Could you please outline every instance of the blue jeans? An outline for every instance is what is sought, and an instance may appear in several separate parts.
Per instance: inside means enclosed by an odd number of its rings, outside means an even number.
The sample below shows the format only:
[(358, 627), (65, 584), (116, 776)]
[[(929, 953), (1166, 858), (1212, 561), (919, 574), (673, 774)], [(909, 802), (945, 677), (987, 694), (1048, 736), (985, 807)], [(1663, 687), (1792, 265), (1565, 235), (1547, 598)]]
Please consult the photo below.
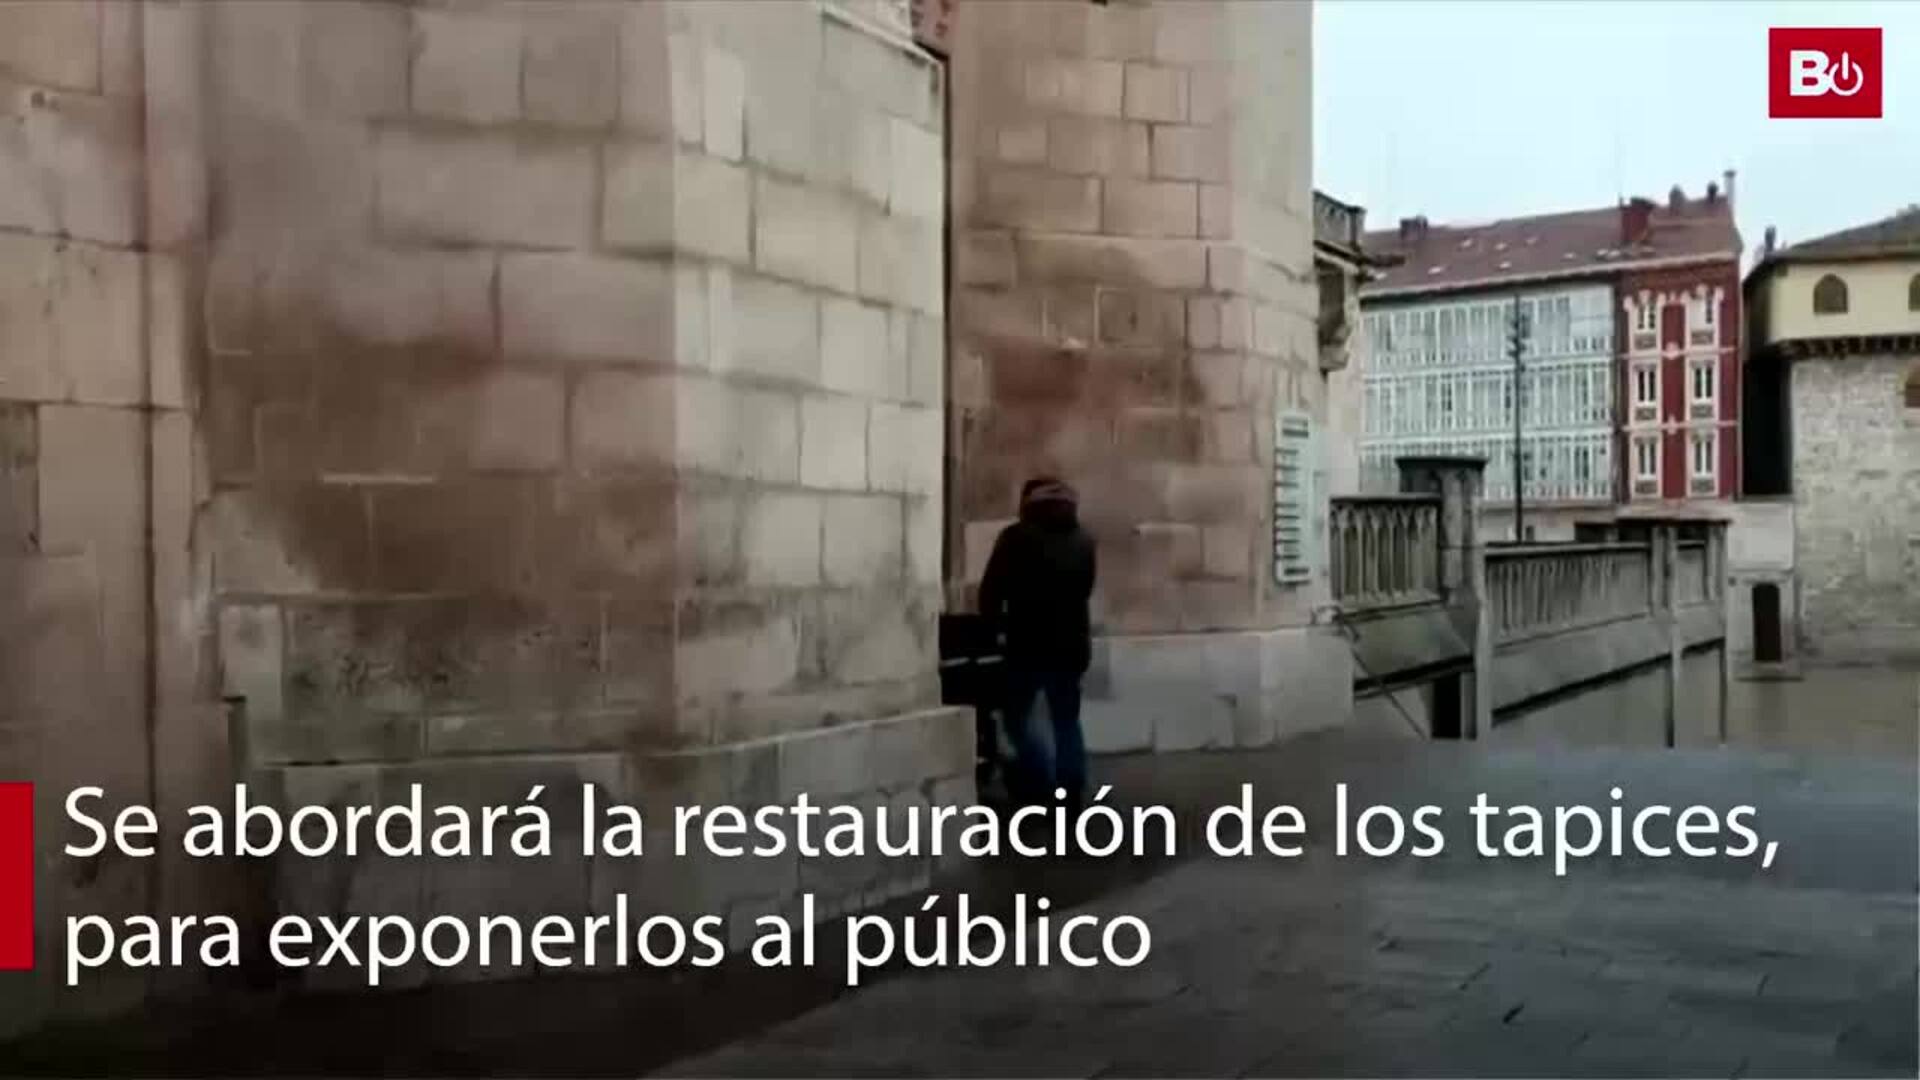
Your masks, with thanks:
[[(1007, 724), (1019, 755), (1020, 793), (1028, 801), (1051, 800), (1054, 788), (1065, 788), (1069, 802), (1077, 804), (1083, 799), (1087, 778), (1086, 753), (1080, 719), (1082, 694), (1080, 673), (1069, 671), (1028, 671), (1012, 674), (1007, 703)], [(1034, 714), (1034, 705), (1044, 695), (1051, 724), (1051, 740), (1043, 738)]]

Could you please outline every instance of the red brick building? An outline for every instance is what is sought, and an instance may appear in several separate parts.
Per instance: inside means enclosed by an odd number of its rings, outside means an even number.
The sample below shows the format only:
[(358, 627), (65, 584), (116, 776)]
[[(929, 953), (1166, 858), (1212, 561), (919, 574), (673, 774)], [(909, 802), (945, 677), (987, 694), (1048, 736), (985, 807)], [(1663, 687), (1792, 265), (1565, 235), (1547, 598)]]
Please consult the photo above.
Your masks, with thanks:
[[(1732, 172), (1690, 199), (1677, 185), (1663, 203), (1637, 197), (1616, 206), (1463, 225), (1430, 224), (1420, 217), (1367, 237), (1367, 248), (1401, 259), (1362, 291), (1368, 338), (1362, 352), (1367, 389), (1361, 453), (1364, 471), (1376, 474), (1399, 453), (1462, 452), (1488, 456), (1488, 495), (1496, 516), (1511, 502), (1515, 477), (1520, 478), (1528, 533), (1542, 539), (1571, 531), (1573, 520), (1605, 505), (1731, 498), (1739, 495), (1741, 392), (1740, 238), (1733, 218)], [(1523, 360), (1519, 462), (1515, 460), (1513, 365), (1508, 345), (1514, 304), (1529, 327)]]

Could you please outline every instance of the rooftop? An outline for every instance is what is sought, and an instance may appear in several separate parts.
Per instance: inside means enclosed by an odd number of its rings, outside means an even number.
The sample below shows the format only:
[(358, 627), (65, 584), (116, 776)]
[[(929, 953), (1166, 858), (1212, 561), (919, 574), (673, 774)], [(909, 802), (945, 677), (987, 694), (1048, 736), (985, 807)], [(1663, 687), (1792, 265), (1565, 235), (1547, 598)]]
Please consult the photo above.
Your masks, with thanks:
[(1920, 255), (1920, 204), (1915, 204), (1877, 221), (1841, 230), (1775, 250), (1762, 250), (1762, 260), (1766, 263), (1870, 258), (1901, 255)]
[(1578, 278), (1649, 263), (1740, 257), (1741, 241), (1733, 219), (1731, 199), (1711, 184), (1706, 195), (1689, 200), (1677, 186), (1664, 204), (1637, 198), (1617, 206), (1471, 223), (1429, 223), (1423, 218), (1404, 219), (1397, 229), (1367, 232), (1363, 244), (1370, 254), (1399, 256), (1404, 262), (1383, 271), (1362, 292), (1366, 298), (1490, 287), (1546, 278)]

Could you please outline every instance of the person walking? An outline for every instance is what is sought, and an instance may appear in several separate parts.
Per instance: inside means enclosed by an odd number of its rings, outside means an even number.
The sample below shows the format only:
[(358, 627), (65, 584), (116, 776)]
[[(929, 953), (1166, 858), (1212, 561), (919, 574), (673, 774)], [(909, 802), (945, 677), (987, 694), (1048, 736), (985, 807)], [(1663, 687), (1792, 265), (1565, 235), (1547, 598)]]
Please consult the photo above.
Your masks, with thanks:
[[(1033, 801), (1049, 798), (1055, 788), (1064, 788), (1071, 805), (1081, 805), (1087, 782), (1086, 750), (1080, 721), (1082, 680), (1091, 662), (1090, 600), (1097, 576), (1094, 539), (1078, 522), (1078, 495), (1064, 480), (1040, 475), (1023, 485), (1018, 520), (999, 533), (983, 575), (979, 591), (980, 611), (1002, 634), (1006, 669), (1006, 723), (1017, 754), (1015, 797)], [(1050, 749), (1032, 715), (1037, 702), (1044, 697), (1051, 722)]]

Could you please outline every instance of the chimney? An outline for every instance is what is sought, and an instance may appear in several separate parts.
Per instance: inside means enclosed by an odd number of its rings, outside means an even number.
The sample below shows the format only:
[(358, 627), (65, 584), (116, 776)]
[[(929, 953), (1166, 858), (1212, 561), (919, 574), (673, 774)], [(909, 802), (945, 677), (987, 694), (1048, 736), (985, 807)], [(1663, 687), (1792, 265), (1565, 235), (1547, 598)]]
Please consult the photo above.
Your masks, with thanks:
[(1719, 198), (1719, 185), (1715, 182), (1709, 182), (1706, 187), (1705, 192), (1705, 199), (1709, 204), (1716, 203)]
[(1399, 238), (1403, 243), (1416, 244), (1424, 239), (1428, 226), (1428, 221), (1423, 215), (1410, 218), (1401, 218), (1399, 225)]
[(1722, 187), (1726, 200), (1730, 205), (1734, 200), (1736, 171), (1730, 168), (1723, 171), (1723, 182)]
[(1686, 197), (1683, 188), (1677, 184), (1670, 189), (1669, 198), (1669, 205), (1670, 209), (1678, 210), (1686, 203)]
[(1763, 247), (1763, 256), (1769, 256), (1776, 250), (1777, 234), (1775, 226), (1770, 225), (1765, 229)]
[(1631, 246), (1642, 238), (1647, 233), (1654, 204), (1649, 200), (1641, 197), (1636, 197), (1620, 207), (1621, 235), (1622, 246)]

